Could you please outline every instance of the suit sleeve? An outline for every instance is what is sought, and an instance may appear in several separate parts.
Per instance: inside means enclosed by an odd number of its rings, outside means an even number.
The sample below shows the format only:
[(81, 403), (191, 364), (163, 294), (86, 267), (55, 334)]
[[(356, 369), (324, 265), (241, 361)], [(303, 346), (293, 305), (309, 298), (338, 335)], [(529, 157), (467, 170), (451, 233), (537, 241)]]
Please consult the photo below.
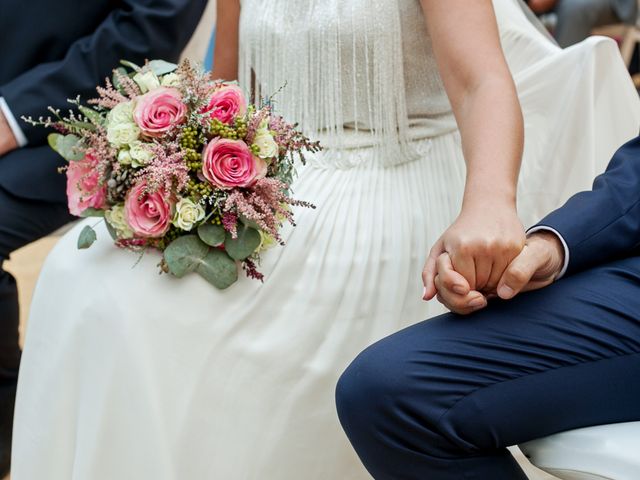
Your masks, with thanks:
[[(0, 93), (5, 99), (15, 117), (30, 116), (37, 117), (47, 115), (47, 107), (51, 106), (66, 111), (69, 106), (65, 99), (81, 95), (85, 100), (96, 96), (95, 89), (119, 64), (121, 58), (140, 64), (146, 59), (161, 58), (170, 61), (176, 61), (194, 31), (206, 5), (206, 0), (127, 0), (113, 10), (91, 35), (81, 38), (71, 45), (64, 58), (58, 61), (41, 64), (15, 78), (5, 85), (0, 85)], [(46, 129), (34, 127), (21, 122), (22, 129), (30, 144), (43, 144), (47, 134)]]
[(624, 145), (615, 153), (605, 173), (596, 178), (592, 190), (579, 193), (569, 199), (566, 204), (543, 219), (537, 226), (550, 227), (559, 233), (567, 244), (569, 252), (568, 274), (588, 268), (595, 265), (634, 254), (640, 246), (640, 136)]

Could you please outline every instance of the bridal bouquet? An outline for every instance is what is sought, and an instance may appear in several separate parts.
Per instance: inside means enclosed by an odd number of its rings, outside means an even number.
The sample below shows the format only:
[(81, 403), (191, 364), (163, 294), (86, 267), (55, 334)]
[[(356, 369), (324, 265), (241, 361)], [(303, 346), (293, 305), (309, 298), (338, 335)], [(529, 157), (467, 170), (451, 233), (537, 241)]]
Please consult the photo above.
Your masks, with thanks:
[[(283, 241), (279, 233), (285, 221), (294, 224), (290, 206), (314, 207), (289, 196), (289, 187), (295, 173), (294, 162), (297, 156), (304, 162), (304, 151), (319, 151), (319, 144), (312, 142), (292, 125), (273, 113), (270, 99), (259, 105), (250, 105), (241, 89), (233, 83), (211, 81), (206, 73), (186, 60), (178, 66), (156, 59), (140, 67), (126, 61), (102, 87), (97, 87), (98, 97), (83, 105), (78, 98), (70, 101), (77, 109), (64, 118), (53, 108), (54, 119), (26, 120), (56, 129), (48, 138), (50, 146), (70, 163), (66, 166), (68, 206), (73, 215), (104, 217), (107, 228), (118, 247), (142, 251), (151, 247), (163, 252), (160, 270), (181, 277), (193, 271), (221, 290), (237, 281), (240, 265), (249, 277), (263, 279), (257, 268), (262, 251)], [(81, 232), (77, 247), (87, 248), (96, 240), (96, 232), (87, 225)]]

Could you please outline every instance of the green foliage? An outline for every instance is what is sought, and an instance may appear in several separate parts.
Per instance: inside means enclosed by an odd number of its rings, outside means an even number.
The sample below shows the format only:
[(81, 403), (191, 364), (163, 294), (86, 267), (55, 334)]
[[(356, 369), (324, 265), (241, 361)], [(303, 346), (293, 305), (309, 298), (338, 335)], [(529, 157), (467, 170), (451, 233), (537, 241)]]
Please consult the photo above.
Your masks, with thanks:
[(153, 60), (148, 63), (148, 67), (158, 76), (161, 76), (175, 71), (178, 67), (177, 65), (163, 60)]
[(104, 217), (105, 215), (105, 211), (103, 210), (96, 209), (92, 208), (88, 208), (82, 212), (81, 217), (85, 218), (90, 217)]
[(177, 277), (181, 278), (190, 272), (194, 272), (200, 275), (208, 282), (217, 288), (224, 289), (236, 282), (238, 277), (238, 268), (235, 261), (223, 251), (215, 248), (209, 248), (197, 235), (188, 235), (180, 237), (172, 242), (164, 252), (164, 259), (170, 272)]
[(91, 227), (87, 225), (82, 230), (79, 236), (77, 244), (77, 249), (87, 249), (97, 240), (97, 236), (95, 230)]
[[(126, 60), (120, 60), (120, 64), (133, 70), (137, 72), (141, 70), (141, 67), (134, 63)], [(125, 73), (126, 75), (126, 71), (125, 69)], [(123, 67), (118, 67), (121, 68)]]
[(244, 260), (253, 254), (259, 246), (261, 242), (261, 237), (259, 232), (255, 229), (240, 222), (238, 226), (237, 238), (234, 240), (229, 232), (226, 233), (225, 248), (230, 257), (236, 260), (240, 261)]
[(225, 239), (225, 232), (224, 228), (220, 225), (215, 225), (208, 223), (199, 226), (197, 230), (198, 235), (203, 242), (212, 247), (216, 247), (224, 243)]
[(79, 105), (78, 107), (81, 113), (94, 125), (100, 126), (104, 125), (105, 120), (102, 115), (93, 109), (82, 105)]
[(188, 235), (177, 238), (164, 250), (164, 258), (171, 273), (177, 277), (181, 278), (188, 273), (194, 271), (207, 255), (209, 248), (195, 235)]
[(196, 272), (204, 278), (208, 282), (219, 289), (226, 289), (238, 280), (238, 268), (236, 262), (228, 256), (225, 252), (218, 249), (210, 249), (203, 261), (197, 267)]
[(77, 136), (72, 134), (64, 135), (57, 133), (52, 133), (48, 135), (48, 142), (51, 148), (59, 154), (66, 160), (70, 162), (73, 161), (78, 161), (84, 158), (85, 151), (80, 145), (80, 138)]

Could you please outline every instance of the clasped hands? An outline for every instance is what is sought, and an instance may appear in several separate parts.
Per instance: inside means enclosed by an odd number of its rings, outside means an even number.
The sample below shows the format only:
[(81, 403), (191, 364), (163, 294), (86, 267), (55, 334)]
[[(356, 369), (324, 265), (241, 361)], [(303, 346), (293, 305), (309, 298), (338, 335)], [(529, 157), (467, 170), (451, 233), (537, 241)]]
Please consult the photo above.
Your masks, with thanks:
[(424, 299), (429, 301), (435, 297), (452, 312), (465, 315), (487, 307), (488, 300), (497, 297), (508, 300), (522, 292), (542, 288), (552, 283), (561, 271), (564, 261), (564, 248), (555, 233), (543, 231), (534, 233), (527, 238), (514, 206), (494, 206), (488, 207), (479, 207), (464, 209), (458, 218), (440, 238), (431, 250), (423, 271)]

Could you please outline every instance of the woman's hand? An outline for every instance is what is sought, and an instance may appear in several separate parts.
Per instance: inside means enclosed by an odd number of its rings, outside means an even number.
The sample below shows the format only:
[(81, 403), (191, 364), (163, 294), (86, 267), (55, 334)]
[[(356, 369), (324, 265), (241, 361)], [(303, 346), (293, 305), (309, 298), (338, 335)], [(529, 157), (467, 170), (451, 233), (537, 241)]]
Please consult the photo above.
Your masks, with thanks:
[[(508, 266), (498, 284), (497, 296), (505, 300), (510, 299), (522, 292), (539, 289), (551, 284), (557, 279), (564, 265), (564, 247), (555, 233), (541, 231), (530, 235), (523, 250)], [(466, 315), (487, 307), (487, 298), (480, 292), (471, 290), (465, 278), (454, 270), (449, 254), (443, 253), (437, 259), (437, 274), (434, 281), (437, 292), (437, 300), (454, 313)]]
[(440, 238), (431, 250), (422, 275), (425, 288), (424, 299), (431, 300), (437, 293), (436, 276), (438, 272), (438, 260), (443, 253), (447, 253), (453, 269), (459, 274), (459, 278), (466, 280), (452, 284), (452, 291), (464, 296), (468, 295), (470, 291), (477, 294), (472, 297), (477, 298), (480, 292), (484, 294), (495, 293), (499, 282), (507, 267), (522, 250), (525, 244), (525, 232), (516, 212), (515, 202), (496, 203), (489, 196), (487, 200), (464, 202), (468, 205), (463, 208), (461, 214)]

